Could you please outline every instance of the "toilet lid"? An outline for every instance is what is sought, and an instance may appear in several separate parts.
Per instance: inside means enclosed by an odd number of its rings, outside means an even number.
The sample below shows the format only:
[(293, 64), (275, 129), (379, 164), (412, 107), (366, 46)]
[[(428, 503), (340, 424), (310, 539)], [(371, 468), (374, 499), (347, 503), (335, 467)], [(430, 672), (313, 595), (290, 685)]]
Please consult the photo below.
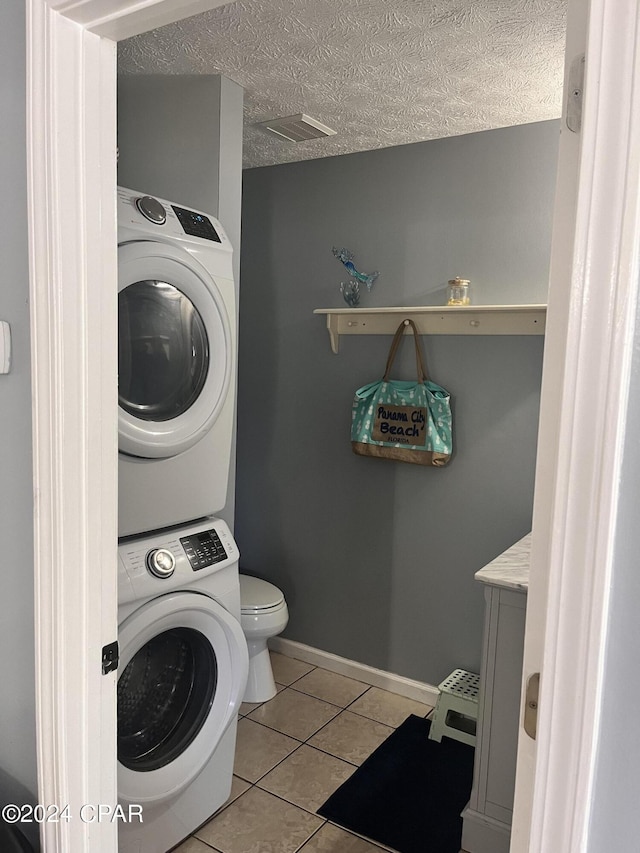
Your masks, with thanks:
[(261, 610), (272, 608), (277, 606), (284, 601), (284, 596), (281, 590), (272, 584), (261, 579), (240, 574), (240, 582), (241, 612)]

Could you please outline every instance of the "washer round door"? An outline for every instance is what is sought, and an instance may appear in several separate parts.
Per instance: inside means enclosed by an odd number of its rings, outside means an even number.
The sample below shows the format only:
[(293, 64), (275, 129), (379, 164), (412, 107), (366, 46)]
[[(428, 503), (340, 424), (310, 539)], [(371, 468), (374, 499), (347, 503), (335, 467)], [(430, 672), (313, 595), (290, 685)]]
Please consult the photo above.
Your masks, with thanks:
[(122, 452), (144, 458), (157, 458), (174, 456), (194, 445), (212, 427), (222, 408), (229, 388), (232, 360), (230, 324), (223, 299), (213, 279), (201, 264), (181, 249), (164, 244), (145, 241), (122, 244), (118, 250), (119, 278), (119, 447)]
[(242, 700), (248, 672), (248, 656), (246, 642), (239, 622), (218, 603), (204, 594), (180, 591), (156, 598), (133, 613), (119, 626), (120, 661), (117, 694), (118, 718), (118, 786), (120, 798), (135, 803), (159, 803), (177, 794), (195, 778), (210, 759), (220, 740), (236, 715)]

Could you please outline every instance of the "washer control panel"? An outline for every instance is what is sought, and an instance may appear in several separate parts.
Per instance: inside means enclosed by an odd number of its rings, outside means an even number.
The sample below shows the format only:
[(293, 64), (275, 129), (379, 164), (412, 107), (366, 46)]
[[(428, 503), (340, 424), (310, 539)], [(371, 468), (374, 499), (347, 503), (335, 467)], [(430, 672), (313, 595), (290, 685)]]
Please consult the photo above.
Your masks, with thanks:
[(239, 561), (239, 552), (230, 530), (223, 520), (216, 518), (205, 518), (200, 523), (173, 527), (144, 536), (127, 537), (119, 541), (118, 547), (119, 565), (118, 598), (120, 603), (137, 600), (152, 595), (184, 587), (210, 574)]
[(227, 559), (227, 554), (218, 534), (214, 528), (205, 531), (180, 538), (180, 542), (190, 563), (193, 570), (197, 571)]

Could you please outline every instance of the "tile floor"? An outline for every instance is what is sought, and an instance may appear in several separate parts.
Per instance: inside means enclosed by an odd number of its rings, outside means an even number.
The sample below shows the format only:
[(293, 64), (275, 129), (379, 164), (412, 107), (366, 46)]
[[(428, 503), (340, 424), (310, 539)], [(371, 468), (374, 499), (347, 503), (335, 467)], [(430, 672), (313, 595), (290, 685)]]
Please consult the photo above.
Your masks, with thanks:
[(272, 652), (272, 662), (279, 693), (263, 705), (243, 704), (240, 713), (232, 792), (229, 802), (173, 853), (341, 853), (379, 853), (388, 849), (345, 831), (315, 814), (316, 809), (329, 797), (409, 714), (425, 716), (433, 709), (429, 706)]

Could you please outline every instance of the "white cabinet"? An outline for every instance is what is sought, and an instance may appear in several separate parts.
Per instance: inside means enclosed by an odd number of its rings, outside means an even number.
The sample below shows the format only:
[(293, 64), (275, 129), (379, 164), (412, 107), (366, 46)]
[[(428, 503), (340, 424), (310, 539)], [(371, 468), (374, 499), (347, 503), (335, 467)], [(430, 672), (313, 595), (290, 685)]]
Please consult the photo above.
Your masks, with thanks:
[[(508, 853), (513, 806), (520, 707), (520, 691), (523, 655), (527, 592), (529, 536), (497, 559), (502, 561), (496, 570), (496, 560), (475, 576), (485, 584), (485, 618), (473, 786), (469, 803), (463, 813), (462, 848), (469, 853)], [(505, 560), (511, 551), (518, 563), (510, 574)], [(522, 575), (526, 557), (526, 580)]]

